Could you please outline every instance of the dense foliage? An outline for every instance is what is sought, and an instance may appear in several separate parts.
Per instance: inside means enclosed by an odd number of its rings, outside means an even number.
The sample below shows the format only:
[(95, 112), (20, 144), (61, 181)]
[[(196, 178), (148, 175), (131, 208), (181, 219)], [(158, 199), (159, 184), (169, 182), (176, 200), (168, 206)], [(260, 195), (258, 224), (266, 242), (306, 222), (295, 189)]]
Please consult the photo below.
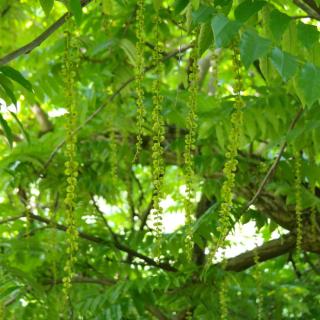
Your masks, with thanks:
[[(320, 115), (320, 45), (319, 38), (320, 0), (214, 0), (55, 0), (0, 0), (0, 213), (0, 319), (211, 319), (319, 319), (320, 247), (320, 180)], [(245, 240), (246, 252), (237, 252), (237, 242)], [(253, 232), (249, 238), (238, 230), (246, 227)]]

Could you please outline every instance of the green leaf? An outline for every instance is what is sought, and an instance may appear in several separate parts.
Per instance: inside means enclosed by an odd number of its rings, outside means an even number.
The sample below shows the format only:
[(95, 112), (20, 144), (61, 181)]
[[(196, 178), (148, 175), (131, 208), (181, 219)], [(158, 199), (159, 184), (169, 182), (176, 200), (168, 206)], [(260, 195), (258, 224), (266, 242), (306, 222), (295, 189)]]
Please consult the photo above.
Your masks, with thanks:
[(197, 11), (193, 12), (192, 13), (192, 20), (195, 24), (206, 23), (210, 21), (215, 12), (216, 12), (214, 8), (207, 6), (201, 6)]
[(160, 9), (162, 5), (162, 0), (153, 0), (153, 5), (156, 12), (157, 10), (157, 13)]
[(127, 56), (130, 63), (131, 64), (134, 66), (136, 65), (136, 49), (134, 45), (130, 40), (126, 39), (122, 39), (120, 43), (120, 46)]
[(176, 0), (173, 5), (175, 14), (178, 14), (186, 8), (189, 2), (188, 0)]
[(185, 19), (186, 23), (186, 27), (188, 34), (192, 29), (192, 6), (190, 2), (188, 6), (187, 5), (186, 13), (186, 17)]
[(6, 137), (9, 144), (12, 149), (13, 143), (13, 137), (12, 132), (10, 128), (7, 123), (7, 122), (3, 117), (1, 113), (0, 114), (0, 124)]
[(247, 68), (256, 60), (261, 57), (265, 56), (269, 51), (271, 47), (271, 41), (267, 39), (260, 37), (256, 32), (249, 30), (245, 32), (244, 32), (241, 38), (240, 43), (240, 51), (241, 59), (245, 67)]
[(11, 81), (7, 77), (0, 73), (0, 86), (3, 88), (5, 92), (12, 102), (12, 103), (16, 105), (17, 101), (17, 100), (12, 90), (13, 86)]
[(276, 47), (272, 51), (271, 56), (271, 60), (274, 66), (281, 76), (282, 77), (284, 81), (287, 81), (296, 73), (298, 65), (297, 61), (295, 57), (287, 53)]
[(235, 9), (234, 15), (235, 13), (235, 18), (240, 21), (243, 22), (247, 21), (248, 19), (260, 11), (266, 4), (266, 2), (264, 1), (259, 1), (247, 0), (243, 2)]
[(224, 150), (225, 147), (226, 137), (225, 133), (221, 124), (220, 124), (216, 126), (216, 135), (218, 143), (221, 149)]
[(41, 7), (42, 7), (47, 17), (50, 13), (53, 7), (54, 1), (55, 0), (40, 0)]
[(19, 119), (15, 113), (10, 111), (10, 113), (17, 123), (22, 133), (27, 141), (30, 142), (30, 138), (28, 133), (27, 132), (24, 128), (24, 127), (22, 123)]
[(191, 0), (192, 6), (194, 10), (198, 10), (200, 4), (200, 0)]
[(206, 24), (202, 24), (200, 30), (198, 44), (199, 52), (199, 56), (201, 56), (209, 47), (212, 43), (213, 39), (213, 35), (210, 23), (204, 23)]
[(82, 10), (81, 1), (79, 0), (70, 0), (69, 5), (70, 3), (70, 11), (73, 15), (75, 18), (76, 23), (79, 25), (81, 24), (82, 16)]
[(298, 38), (302, 45), (306, 47), (306, 48), (310, 48), (316, 43), (319, 41), (319, 33), (316, 26), (314, 26), (302, 23), (299, 23), (297, 27)]
[(288, 16), (282, 13), (277, 10), (273, 10), (270, 14), (269, 19), (269, 27), (272, 34), (275, 40), (280, 40), (283, 34), (286, 30), (291, 20), (292, 19)]
[(297, 82), (297, 87), (299, 96), (303, 104), (310, 106), (316, 101), (320, 98), (320, 69), (314, 65), (310, 63), (306, 63), (298, 75)]
[(242, 24), (237, 21), (231, 21), (223, 15), (222, 14), (218, 14), (213, 18), (211, 22), (211, 26), (213, 31), (215, 42), (215, 44), (217, 48), (226, 47), (230, 44), (231, 41), (237, 33), (241, 25)]
[(0, 66), (0, 71), (5, 75), (21, 85), (29, 91), (33, 92), (32, 91), (32, 84), (26, 79), (23, 76), (20, 72), (16, 70), (11, 67), (7, 66), (2, 66), (1, 68)]

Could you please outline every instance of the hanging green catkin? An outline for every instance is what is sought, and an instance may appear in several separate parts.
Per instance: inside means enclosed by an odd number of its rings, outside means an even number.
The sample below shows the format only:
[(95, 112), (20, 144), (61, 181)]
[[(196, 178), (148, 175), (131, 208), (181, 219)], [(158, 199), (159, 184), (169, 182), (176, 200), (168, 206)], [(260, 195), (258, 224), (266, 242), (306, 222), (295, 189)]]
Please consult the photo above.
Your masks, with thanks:
[[(312, 239), (315, 243), (316, 239), (316, 232), (317, 234), (316, 227), (316, 223), (317, 225), (316, 218), (316, 207), (313, 201), (310, 211), (310, 214), (311, 230)], [(313, 180), (309, 181), (309, 190), (310, 192), (314, 197), (315, 193), (315, 180), (311, 179)], [(314, 153), (311, 149), (310, 151), (310, 156), (309, 154), (310, 163), (312, 166), (316, 166)]]
[(295, 201), (296, 223), (296, 248), (299, 254), (301, 252), (302, 246), (302, 241), (303, 237), (302, 232), (302, 198), (301, 194), (302, 188), (301, 164), (301, 158), (300, 151), (296, 150), (295, 150), (294, 154), (295, 186)]
[(189, 310), (186, 312), (185, 319), (188, 320), (192, 320), (193, 318), (192, 312)]
[(227, 320), (228, 318), (228, 303), (227, 288), (228, 284), (227, 283), (227, 279), (228, 278), (224, 277), (220, 284), (219, 293), (219, 299), (220, 315), (220, 319), (223, 320)]
[(72, 279), (74, 275), (74, 266), (77, 259), (76, 254), (78, 250), (78, 232), (76, 227), (75, 210), (75, 204), (76, 190), (78, 171), (78, 164), (76, 160), (76, 145), (77, 139), (75, 131), (77, 118), (76, 107), (76, 72), (79, 61), (79, 57), (77, 53), (77, 44), (73, 34), (74, 30), (74, 22), (70, 19), (69, 19), (65, 33), (66, 41), (64, 63), (64, 72), (66, 96), (66, 109), (68, 110), (66, 128), (66, 142), (65, 153), (67, 157), (67, 160), (65, 164), (65, 172), (67, 183), (66, 192), (66, 196), (64, 201), (65, 205), (66, 221), (67, 228), (66, 233), (67, 260), (64, 268), (65, 274), (63, 281), (63, 290), (65, 297), (65, 303), (69, 302), (69, 296)]
[(259, 255), (257, 250), (256, 248), (253, 250), (255, 267), (254, 273), (254, 277), (256, 282), (257, 298), (256, 300), (257, 302), (257, 308), (258, 306), (257, 315), (257, 320), (262, 320), (263, 318), (263, 299), (262, 280), (262, 276), (261, 271), (259, 267)]
[(155, 36), (157, 42), (153, 52), (153, 62), (155, 66), (155, 70), (156, 78), (153, 83), (152, 89), (153, 95), (152, 99), (153, 103), (152, 118), (152, 167), (153, 185), (154, 189), (153, 194), (154, 225), (155, 225), (157, 239), (160, 240), (162, 232), (162, 210), (160, 203), (162, 196), (162, 188), (164, 172), (163, 148), (162, 144), (165, 139), (164, 132), (164, 121), (161, 113), (163, 97), (160, 93), (161, 81), (161, 76), (163, 68), (162, 57), (162, 48), (159, 39), (159, 25), (161, 21), (159, 14), (157, 14), (155, 18)]
[(133, 162), (135, 162), (142, 148), (143, 138), (142, 139), (143, 132), (143, 128), (145, 112), (144, 103), (144, 91), (142, 86), (142, 82), (144, 77), (144, 67), (145, 69), (144, 60), (144, 47), (145, 43), (144, 24), (144, 0), (138, 0), (137, 3), (138, 8), (136, 14), (136, 34), (137, 40), (136, 47), (137, 57), (135, 69), (136, 85), (136, 91), (137, 99), (136, 97), (137, 113), (137, 122), (138, 132), (136, 146), (136, 151)]
[(236, 158), (238, 154), (238, 149), (240, 145), (240, 138), (243, 120), (243, 114), (242, 110), (243, 106), (243, 102), (241, 97), (242, 85), (241, 66), (239, 49), (237, 45), (233, 43), (233, 69), (235, 81), (234, 88), (235, 97), (234, 106), (234, 110), (231, 116), (231, 128), (228, 139), (229, 141), (228, 149), (225, 155), (227, 160), (225, 162), (223, 171), (225, 178), (221, 192), (221, 204), (219, 212), (219, 223), (217, 229), (220, 234), (219, 238), (215, 241), (214, 246), (208, 256), (207, 264), (204, 270), (206, 272), (212, 262), (219, 247), (225, 248), (225, 239), (230, 227), (230, 221), (231, 209), (233, 205), (232, 194), (235, 183), (235, 170), (236, 172), (238, 162)]
[(185, 138), (185, 149), (184, 154), (186, 187), (185, 210), (185, 219), (187, 234), (185, 240), (187, 258), (191, 261), (192, 255), (192, 226), (194, 206), (192, 201), (195, 195), (194, 184), (194, 180), (195, 176), (193, 163), (194, 159), (194, 152), (196, 148), (197, 110), (198, 78), (199, 80), (198, 58), (198, 49), (197, 45), (198, 41), (196, 40), (190, 57), (191, 63), (189, 78), (189, 98), (188, 102), (189, 110), (186, 121), (187, 131)]
[(210, 82), (209, 93), (216, 96), (217, 97), (219, 97), (219, 62), (220, 54), (219, 56), (220, 51), (219, 50), (221, 49), (214, 49), (212, 55), (211, 71), (212, 79)]
[(235, 94), (234, 111), (231, 116), (231, 129), (229, 135), (229, 141), (228, 150), (225, 155), (227, 159), (225, 163), (223, 171), (225, 178), (222, 188), (221, 194), (222, 202), (220, 210), (220, 214), (218, 230), (219, 231), (221, 240), (218, 246), (223, 242), (228, 232), (230, 225), (230, 216), (233, 203), (232, 197), (232, 193), (235, 183), (235, 172), (237, 168), (238, 162), (236, 158), (238, 154), (238, 149), (240, 145), (240, 138), (243, 120), (243, 111), (242, 113), (243, 103), (241, 97), (242, 82), (241, 69), (241, 65), (238, 46), (233, 45), (233, 70), (235, 78), (234, 90)]

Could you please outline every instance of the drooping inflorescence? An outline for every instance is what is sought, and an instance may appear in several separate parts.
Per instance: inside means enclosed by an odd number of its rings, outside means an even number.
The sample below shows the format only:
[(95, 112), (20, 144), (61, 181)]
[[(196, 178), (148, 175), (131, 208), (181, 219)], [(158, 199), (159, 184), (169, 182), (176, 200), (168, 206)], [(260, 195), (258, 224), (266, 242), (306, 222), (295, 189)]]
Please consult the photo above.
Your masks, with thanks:
[(296, 223), (296, 248), (298, 252), (301, 252), (302, 246), (302, 241), (303, 237), (302, 232), (302, 197), (301, 193), (302, 189), (301, 165), (301, 158), (300, 151), (296, 150), (295, 149), (294, 156), (294, 160), (295, 182), (295, 201)]
[(226, 154), (226, 160), (223, 171), (225, 178), (222, 186), (221, 195), (221, 204), (219, 212), (219, 223), (217, 229), (220, 235), (218, 239), (214, 241), (214, 246), (211, 252), (209, 253), (205, 270), (207, 270), (211, 263), (219, 247), (222, 247), (224, 253), (225, 240), (230, 227), (230, 221), (231, 211), (233, 204), (233, 190), (235, 183), (235, 173), (237, 168), (238, 162), (237, 158), (243, 120), (243, 102), (241, 97), (242, 85), (241, 65), (239, 49), (237, 45), (233, 43), (233, 69), (235, 81), (234, 88), (235, 97), (234, 106), (234, 110), (231, 116), (231, 127), (228, 139), (229, 141)]
[(136, 97), (137, 115), (137, 124), (138, 130), (136, 146), (136, 151), (133, 162), (136, 160), (141, 150), (143, 141), (143, 128), (145, 112), (144, 103), (144, 91), (142, 83), (144, 76), (144, 70), (145, 66), (144, 59), (144, 47), (145, 43), (144, 24), (144, 14), (145, 10), (144, 5), (144, 0), (137, 0), (136, 25), (136, 38), (137, 36), (136, 50), (137, 54), (135, 70), (136, 84), (136, 91), (137, 99)]
[(220, 315), (220, 319), (223, 320), (227, 320), (228, 318), (228, 305), (227, 288), (228, 284), (227, 283), (227, 279), (228, 278), (224, 277), (220, 284), (219, 291), (219, 299)]
[(242, 110), (243, 104), (241, 97), (242, 84), (241, 65), (238, 46), (234, 45), (233, 50), (233, 70), (235, 79), (234, 90), (235, 96), (234, 107), (234, 111), (231, 116), (231, 129), (229, 135), (229, 141), (228, 150), (225, 155), (227, 160), (226, 160), (223, 171), (225, 178), (221, 192), (222, 204), (221, 204), (218, 230), (220, 234), (220, 242), (218, 246), (222, 244), (228, 232), (230, 225), (230, 217), (232, 205), (233, 205), (232, 194), (235, 183), (235, 172), (237, 168), (238, 161), (236, 158), (238, 154), (238, 149), (240, 145), (240, 138), (243, 120), (243, 114)]
[(64, 268), (65, 274), (63, 281), (63, 289), (65, 297), (65, 302), (69, 301), (69, 296), (72, 279), (74, 275), (74, 266), (77, 259), (76, 254), (78, 250), (78, 232), (76, 226), (75, 210), (76, 204), (75, 200), (76, 196), (76, 190), (78, 171), (78, 164), (76, 160), (76, 145), (77, 141), (76, 132), (77, 115), (76, 106), (76, 72), (79, 63), (78, 48), (78, 44), (74, 34), (74, 22), (69, 18), (65, 32), (65, 37), (66, 41), (65, 45), (64, 66), (64, 75), (66, 95), (66, 108), (68, 112), (66, 119), (66, 141), (65, 152), (67, 159), (65, 166), (65, 172), (67, 183), (65, 201), (65, 215), (67, 228), (66, 233), (67, 260)]
[[(314, 202), (313, 202), (310, 210), (310, 214), (311, 230), (312, 240), (315, 241), (316, 241), (317, 226), (316, 215), (316, 206)], [(315, 181), (316, 180), (310, 179), (309, 184), (309, 190), (312, 195), (315, 195), (316, 184)], [(315, 161), (315, 156), (313, 150), (310, 150), (309, 155), (310, 162), (312, 166), (315, 166), (316, 162)]]
[[(222, 250), (222, 268), (226, 268), (225, 249), (226, 244), (225, 239), (231, 226), (230, 224), (231, 212), (233, 204), (233, 190), (235, 183), (235, 173), (237, 168), (238, 162), (237, 158), (243, 120), (243, 111), (242, 113), (243, 104), (241, 96), (242, 86), (242, 81), (240, 55), (238, 46), (234, 43), (233, 46), (233, 69), (235, 81), (234, 88), (235, 97), (234, 106), (234, 110), (231, 116), (231, 127), (229, 135), (229, 142), (225, 156), (226, 156), (226, 160), (223, 171), (225, 178), (221, 192), (221, 204), (219, 212), (219, 223), (217, 229), (219, 232), (219, 238), (214, 241), (214, 246), (208, 256), (206, 266), (205, 264), (204, 273), (208, 270), (217, 251), (221, 246)], [(221, 282), (219, 290), (220, 319), (224, 320), (228, 319), (227, 277), (225, 275)]]
[(162, 231), (162, 209), (160, 203), (162, 196), (162, 188), (164, 172), (164, 163), (163, 154), (164, 152), (162, 144), (165, 139), (164, 119), (161, 112), (162, 108), (163, 97), (160, 92), (161, 82), (161, 76), (163, 68), (162, 57), (162, 47), (159, 38), (159, 27), (161, 19), (158, 13), (155, 17), (155, 30), (156, 44), (153, 53), (153, 61), (155, 68), (155, 72), (156, 78), (153, 83), (152, 90), (153, 95), (152, 100), (153, 104), (152, 117), (152, 165), (153, 187), (154, 187), (153, 196), (154, 223), (156, 231), (156, 236), (159, 241)]
[(194, 154), (196, 147), (197, 112), (197, 105), (198, 83), (199, 74), (198, 65), (198, 49), (197, 45), (198, 41), (196, 41), (192, 51), (190, 59), (191, 60), (191, 64), (189, 76), (189, 89), (188, 87), (189, 94), (188, 107), (189, 105), (188, 115), (186, 120), (187, 132), (185, 139), (185, 149), (184, 153), (185, 171), (186, 187), (185, 210), (185, 217), (187, 233), (185, 240), (187, 257), (191, 261), (192, 249), (192, 230), (193, 212), (194, 206), (192, 201), (195, 195), (194, 184), (195, 173), (194, 172)]

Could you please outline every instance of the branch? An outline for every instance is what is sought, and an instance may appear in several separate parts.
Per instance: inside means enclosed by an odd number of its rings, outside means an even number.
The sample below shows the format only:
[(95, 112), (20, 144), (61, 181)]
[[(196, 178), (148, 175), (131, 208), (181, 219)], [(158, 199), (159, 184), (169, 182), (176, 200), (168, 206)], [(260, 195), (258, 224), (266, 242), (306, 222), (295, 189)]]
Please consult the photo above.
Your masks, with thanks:
[[(282, 156), (285, 149), (287, 145), (287, 141), (285, 140), (282, 144), (279, 151), (278, 155), (270, 168), (260, 184), (258, 189), (252, 198), (248, 203), (246, 206), (244, 211), (246, 211), (250, 206), (254, 204), (266, 185), (270, 178), (273, 176)], [(291, 123), (289, 128), (288, 133), (293, 130), (297, 122), (301, 116), (303, 112), (303, 109), (299, 109), (295, 117)]]
[(320, 21), (320, 10), (315, 4), (313, 1), (305, 0), (306, 1), (297, 0), (293, 0), (293, 1), (298, 7), (304, 11), (312, 18)]
[[(112, 279), (97, 279), (85, 277), (81, 277), (77, 276), (79, 277), (75, 277), (72, 279), (72, 283), (86, 283), (97, 284), (101, 285), (106, 286), (112, 285), (116, 283), (116, 281)], [(50, 280), (44, 280), (42, 284), (45, 285), (54, 285), (61, 284), (63, 283), (63, 279), (54, 280), (48, 279)]]
[(145, 306), (145, 307), (148, 312), (155, 317), (160, 320), (169, 320), (169, 318), (163, 314), (161, 310), (160, 310), (154, 306), (148, 305)]
[(15, 216), (17, 217), (12, 217), (5, 219), (4, 219), (0, 221), (0, 225), (2, 224), (6, 224), (6, 223), (18, 220), (27, 216), (24, 214), (23, 215)]
[(269, 260), (282, 255), (289, 252), (294, 249), (296, 242), (296, 238), (293, 234), (289, 234), (279, 238), (269, 241), (258, 247), (254, 249), (241, 254), (233, 258), (228, 259), (226, 265), (225, 270), (239, 272), (251, 267), (255, 265), (254, 256), (256, 251), (259, 257), (259, 262), (261, 262)]
[(303, 0), (303, 2), (307, 4), (310, 7), (316, 12), (319, 14), (320, 14), (320, 8), (317, 3), (313, 0)]
[[(95, 243), (108, 245), (109, 246), (113, 246), (118, 249), (144, 261), (150, 266), (156, 267), (166, 271), (172, 272), (176, 272), (178, 270), (167, 263), (157, 262), (151, 258), (134, 250), (119, 242), (116, 237), (112, 242), (83, 232), (79, 231), (79, 237), (90, 241)], [(52, 224), (51, 220), (34, 214), (30, 212), (29, 215), (30, 219), (36, 220), (62, 231), (66, 231), (67, 227), (58, 223)]]
[[(47, 29), (41, 34), (36, 38), (27, 44), (20, 48), (12, 52), (1, 58), (0, 59), (0, 65), (4, 65), (7, 64), (13, 60), (24, 54), (28, 54), (29, 53), (37, 47), (39, 46), (58, 29), (66, 22), (69, 16), (69, 13), (66, 13), (62, 16)], [(83, 7), (90, 3), (93, 0), (82, 0), (81, 3), (82, 7)]]

